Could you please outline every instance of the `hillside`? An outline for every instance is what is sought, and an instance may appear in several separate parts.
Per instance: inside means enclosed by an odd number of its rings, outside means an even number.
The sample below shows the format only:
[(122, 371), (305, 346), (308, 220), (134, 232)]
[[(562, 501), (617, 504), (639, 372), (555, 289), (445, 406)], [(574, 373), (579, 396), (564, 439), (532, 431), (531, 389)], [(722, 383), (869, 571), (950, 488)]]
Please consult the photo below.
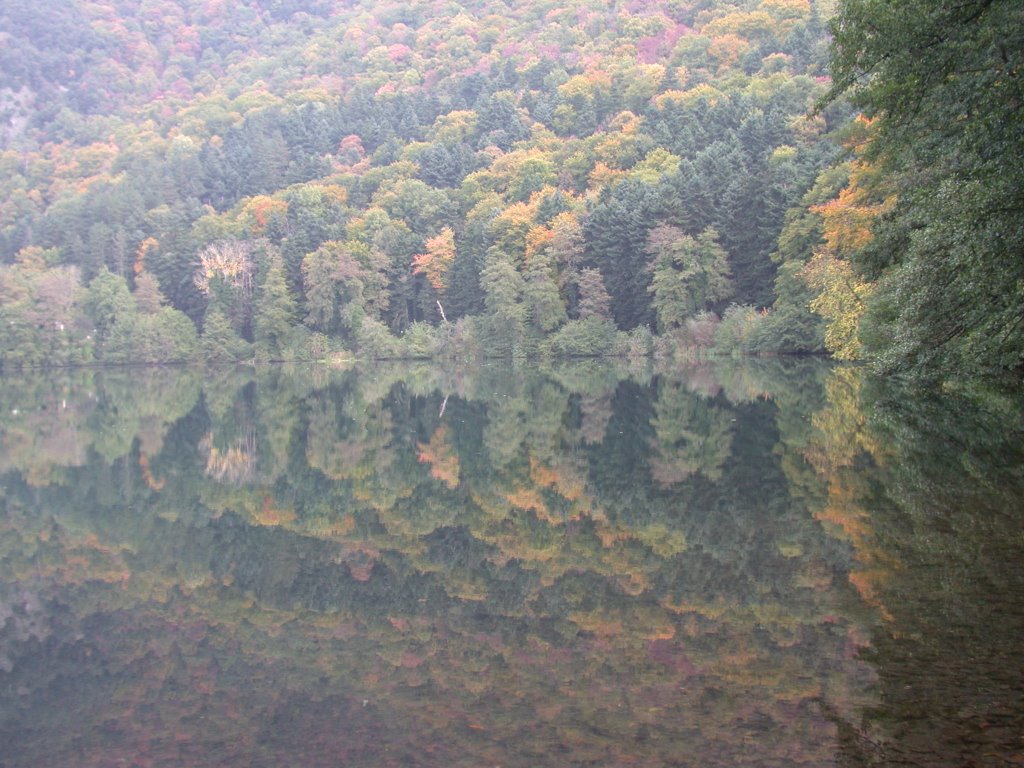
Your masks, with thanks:
[[(192, 320), (206, 358), (317, 357), (347, 349), (369, 356), (453, 352), (482, 355), (651, 351), (660, 336), (663, 351), (707, 343), (726, 307), (766, 308), (776, 300), (776, 262), (771, 259), (785, 216), (837, 154), (827, 132), (846, 115), (806, 117), (827, 88), (824, 10), (807, 0), (749, 2), (503, 3), (70, 2), (5, 10), (3, 193), (0, 296), (10, 333), (1, 352), (4, 366), (86, 360), (175, 359), (194, 355), (197, 341), (174, 309)], [(820, 322), (804, 306), (797, 339), (768, 329), (761, 347), (820, 349)]]
[(890, 8), (868, 0), (670, 0), (639, 3), (357, 3), (249, 1), (65, 2), (2, 10), (0, 58), (0, 282), (0, 367), (43, 366), (82, 362), (211, 361), (417, 356), (691, 355), (704, 349), (746, 353), (824, 352), (920, 379), (1015, 375), (1024, 367), (1024, 238), (1022, 234), (1024, 12), (1008, 1), (906, 2)]

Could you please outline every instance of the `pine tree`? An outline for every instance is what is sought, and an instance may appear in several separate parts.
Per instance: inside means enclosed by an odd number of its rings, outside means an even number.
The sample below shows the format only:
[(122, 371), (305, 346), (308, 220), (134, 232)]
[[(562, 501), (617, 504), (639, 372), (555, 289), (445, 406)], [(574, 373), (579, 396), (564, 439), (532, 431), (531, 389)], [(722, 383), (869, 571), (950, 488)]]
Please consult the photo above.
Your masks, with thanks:
[(287, 338), (296, 314), (295, 302), (286, 284), (283, 262), (278, 252), (271, 252), (267, 272), (260, 290), (254, 314), (254, 339), (258, 355), (270, 359), (281, 359), (286, 352)]

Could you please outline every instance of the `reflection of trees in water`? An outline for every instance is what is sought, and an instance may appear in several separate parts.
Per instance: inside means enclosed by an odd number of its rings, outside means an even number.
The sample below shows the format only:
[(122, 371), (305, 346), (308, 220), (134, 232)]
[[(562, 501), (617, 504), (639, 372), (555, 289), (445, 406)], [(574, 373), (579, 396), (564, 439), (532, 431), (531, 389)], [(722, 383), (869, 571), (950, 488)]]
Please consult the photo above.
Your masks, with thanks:
[(732, 418), (729, 411), (692, 392), (686, 383), (663, 380), (660, 383), (655, 407), (655, 416), (652, 422), (655, 434), (652, 444), (656, 454), (649, 460), (652, 477), (662, 486), (670, 486), (683, 482), (698, 472), (714, 482), (722, 478), (722, 468), (730, 453), (732, 437)]
[[(22, 585), (12, 584), (0, 584), (0, 664), (0, 673), (11, 673), (19, 646), (30, 641), (43, 642), (53, 633), (49, 616), (38, 593)], [(9, 651), (7, 645), (13, 646)]]
[[(850, 656), (866, 615), (848, 604), (841, 551), (816, 527), (805, 506), (791, 504), (771, 434), (752, 443), (733, 439), (774, 418), (774, 403), (756, 398), (739, 407), (668, 378), (622, 381), (586, 365), (578, 378), (564, 365), (554, 374), (500, 370), (433, 375), (420, 370), (407, 383), (395, 369), (338, 372), (283, 381), (263, 373), (238, 379), (233, 399), (210, 392), (205, 399), (216, 406), (166, 428), (161, 450), (148, 459), (164, 488), (133, 482), (143, 495), (130, 507), (116, 499), (86, 512), (72, 510), (55, 485), (38, 496), (58, 522), (92, 531), (93, 563), (40, 529), (0, 538), (4, 576), (30, 568), (32, 547), (49, 563), (50, 595), (75, 618), (46, 653), (29, 654), (16, 672), (30, 689), (27, 711), (59, 742), (69, 734), (50, 711), (59, 689), (31, 679), (46, 665), (63, 670), (97, 711), (81, 716), (89, 741), (82, 765), (103, 764), (119, 743), (160, 755), (169, 723), (226, 764), (273, 763), (290, 744), (292, 762), (314, 753), (364, 755), (355, 764), (384, 765), (383, 748), (423, 765), (450, 764), (541, 765), (552, 760), (668, 765), (681, 754), (702, 754), (709, 765), (830, 764), (835, 731), (813, 703), (823, 697), (845, 714), (864, 699), (864, 665)], [(692, 469), (671, 488), (651, 478), (663, 442), (669, 457)], [(113, 674), (102, 682), (90, 677), (90, 660), (75, 668), (70, 659), (100, 659)], [(361, 717), (329, 726), (321, 717), (352, 711)], [(588, 410), (600, 411), (601, 435), (588, 427)], [(301, 720), (305, 741), (283, 735)], [(91, 471), (102, 472), (102, 457), (90, 453)], [(455, 747), (423, 752), (432, 742)], [(0, 723), (0, 736), (20, 732)]]
[(69, 469), (86, 467), (93, 451), (110, 463), (131, 453), (136, 442), (142, 454), (151, 457), (160, 453), (168, 429), (195, 406), (199, 395), (199, 380), (192, 371), (164, 369), (119, 370), (72, 369), (68, 371), (6, 375), (0, 390), (0, 472), (18, 472), (39, 488), (58, 481)]
[(442, 424), (437, 427), (427, 443), (418, 443), (418, 461), (429, 464), (431, 476), (442, 482), (450, 489), (454, 489), (458, 487), (460, 479), (460, 465), (458, 456), (450, 444), (447, 425)]
[(216, 481), (240, 485), (252, 483), (257, 473), (257, 437), (255, 425), (250, 424), (242, 435), (238, 436), (228, 445), (222, 448), (216, 446), (213, 432), (207, 432), (199, 442), (198, 448), (205, 459), (205, 474)]
[(873, 632), (863, 654), (876, 670), (881, 707), (850, 713), (829, 713), (841, 730), (844, 766), (900, 765), (956, 766), (1009, 765), (1024, 759), (1020, 735), (1024, 722), (1024, 651), (1019, 641), (1024, 634), (1024, 579), (1019, 565), (1024, 559), (1024, 542), (1020, 535), (1020, 498), (1024, 488), (1024, 409), (1018, 397), (922, 393), (901, 388), (898, 383), (871, 381), (861, 370), (837, 369), (827, 382), (828, 405), (815, 416), (816, 439), (812, 440), (807, 455), (828, 483), (827, 501), (816, 515), (833, 532), (852, 543), (855, 563), (849, 577), (865, 601), (877, 605), (885, 621)]

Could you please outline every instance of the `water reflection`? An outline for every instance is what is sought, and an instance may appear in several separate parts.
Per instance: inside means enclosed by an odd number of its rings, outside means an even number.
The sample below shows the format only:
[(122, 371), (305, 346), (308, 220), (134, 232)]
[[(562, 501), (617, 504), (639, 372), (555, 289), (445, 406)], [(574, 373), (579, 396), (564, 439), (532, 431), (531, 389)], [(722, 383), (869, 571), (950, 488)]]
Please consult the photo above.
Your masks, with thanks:
[(182, 370), (92, 371), (4, 380), (0, 399), (0, 765), (432, 766), (1000, 764), (1021, 755), (1022, 586), (1020, 572), (1021, 411), (1013, 402), (946, 397), (932, 403), (863, 383), (858, 372), (807, 361), (711, 364), (659, 374), (645, 367), (563, 362), (542, 370), (385, 365), (346, 370), (271, 368), (202, 375)]

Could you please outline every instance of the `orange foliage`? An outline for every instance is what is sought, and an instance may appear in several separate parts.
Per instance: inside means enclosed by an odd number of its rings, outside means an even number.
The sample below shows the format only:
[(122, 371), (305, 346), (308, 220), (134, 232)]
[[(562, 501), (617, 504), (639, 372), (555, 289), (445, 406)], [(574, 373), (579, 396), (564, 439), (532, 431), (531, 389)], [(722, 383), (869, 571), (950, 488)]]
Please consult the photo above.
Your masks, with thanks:
[(460, 466), (459, 457), (448, 442), (448, 429), (446, 425), (439, 425), (427, 444), (417, 443), (419, 462), (431, 464), (430, 473), (432, 477), (443, 482), (447, 487), (454, 489), (458, 487), (460, 480)]
[(165, 484), (165, 479), (155, 480), (150, 470), (148, 456), (144, 453), (140, 453), (139, 460), (139, 465), (141, 469), (143, 478), (149, 488), (156, 491), (162, 490)]
[(853, 585), (865, 603), (878, 609), (884, 618), (891, 621), (893, 617), (891, 613), (882, 602), (879, 593), (879, 588), (889, 575), (887, 570), (872, 569), (851, 572), (848, 577), (849, 582)]
[(588, 184), (590, 188), (597, 188), (608, 185), (626, 173), (624, 171), (612, 169), (602, 162), (597, 162), (588, 176)]
[(546, 227), (538, 226), (534, 226), (527, 232), (526, 241), (526, 249), (525, 254), (527, 261), (533, 256), (541, 251), (552, 241), (554, 234), (552, 230)]
[(288, 202), (281, 200), (277, 200), (266, 196), (260, 195), (249, 200), (243, 211), (252, 222), (252, 229), (254, 234), (262, 234), (272, 219), (286, 217), (288, 210)]
[(848, 255), (866, 246), (871, 240), (871, 224), (884, 209), (884, 205), (872, 205), (866, 201), (867, 195), (864, 189), (857, 186), (856, 177), (852, 175), (850, 184), (840, 191), (838, 198), (810, 209), (823, 217), (823, 232), (827, 248), (835, 254)]
[(534, 488), (524, 488), (520, 487), (510, 492), (504, 494), (505, 499), (512, 505), (517, 508), (525, 510), (535, 510), (539, 515), (547, 517), (547, 507), (538, 490)]
[(530, 455), (530, 477), (538, 486), (545, 487), (555, 486), (559, 478), (557, 472), (553, 469), (542, 464), (535, 456)]
[(718, 63), (720, 69), (727, 70), (736, 67), (741, 58), (750, 48), (750, 43), (737, 35), (728, 33), (713, 38), (708, 49), (708, 55)]
[(633, 537), (630, 532), (603, 526), (596, 531), (596, 533), (604, 548), (610, 548), (615, 544), (622, 541), (627, 541)]
[(145, 268), (145, 258), (159, 248), (159, 242), (154, 238), (150, 237), (143, 240), (140, 244), (136, 252), (133, 270), (135, 275), (141, 274)]
[(564, 498), (570, 501), (576, 501), (583, 496), (585, 488), (585, 481), (574, 472), (574, 466), (544, 466), (536, 457), (530, 455), (530, 477), (539, 487), (552, 487)]
[(261, 507), (259, 511), (253, 515), (255, 524), (266, 526), (280, 526), (293, 522), (296, 518), (295, 510), (287, 509), (282, 509), (275, 506), (274, 501), (271, 496), (267, 495), (263, 499)]
[(448, 271), (455, 258), (454, 234), (452, 228), (446, 227), (435, 237), (427, 240), (425, 253), (419, 254), (413, 257), (414, 273), (424, 274), (436, 291), (441, 292), (446, 288)]
[[(872, 240), (871, 225), (880, 216), (892, 208), (895, 203), (895, 196), (887, 186), (885, 177), (878, 168), (862, 159), (858, 158), (850, 162), (850, 174), (848, 184), (840, 192), (837, 198), (810, 209), (822, 216), (826, 252), (838, 258), (848, 258), (850, 254), (862, 248)], [(855, 121), (849, 138), (844, 142), (850, 150), (857, 154), (863, 151), (873, 131), (873, 121), (860, 117)]]

